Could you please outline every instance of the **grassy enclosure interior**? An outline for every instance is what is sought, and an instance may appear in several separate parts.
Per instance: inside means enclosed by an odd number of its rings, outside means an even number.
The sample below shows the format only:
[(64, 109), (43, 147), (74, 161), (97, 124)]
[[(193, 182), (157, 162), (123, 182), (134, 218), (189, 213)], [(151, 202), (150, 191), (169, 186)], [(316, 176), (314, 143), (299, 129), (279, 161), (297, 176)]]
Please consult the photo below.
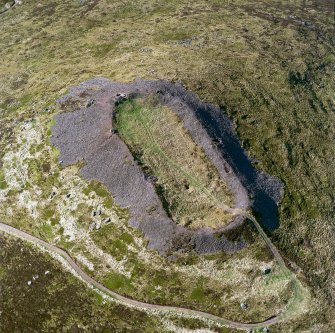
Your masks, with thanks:
[(202, 148), (197, 146), (183, 125), (181, 120), (170, 108), (160, 105), (152, 96), (141, 99), (129, 100), (119, 105), (116, 110), (116, 120), (115, 125), (120, 135), (132, 152), (134, 157), (138, 160), (144, 171), (149, 176), (157, 177), (154, 182), (156, 190), (160, 197), (166, 211), (175, 223), (194, 228), (209, 226), (214, 228), (224, 226), (232, 216), (221, 205), (232, 206), (233, 199), (228, 187), (221, 178), (216, 169), (207, 158)]

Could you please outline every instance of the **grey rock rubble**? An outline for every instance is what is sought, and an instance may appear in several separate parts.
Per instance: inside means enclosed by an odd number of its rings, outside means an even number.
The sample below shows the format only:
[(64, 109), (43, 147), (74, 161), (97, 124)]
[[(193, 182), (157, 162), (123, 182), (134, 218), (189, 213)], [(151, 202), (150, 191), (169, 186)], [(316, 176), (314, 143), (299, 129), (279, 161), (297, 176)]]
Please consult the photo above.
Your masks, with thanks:
[(265, 276), (266, 275), (267, 275), (271, 273), (271, 268), (264, 268), (263, 272)]
[(246, 310), (248, 307), (247, 303), (241, 303), (240, 306), (242, 310)]
[[(165, 81), (153, 81), (137, 80), (129, 84), (113, 82), (103, 78), (97, 78), (80, 84), (79, 86), (70, 88), (70, 92), (59, 99), (58, 103), (66, 105), (67, 100), (72, 99), (80, 100), (80, 96), (84, 95), (95, 101), (93, 105), (71, 112), (58, 114), (55, 118), (56, 122), (52, 129), (52, 143), (61, 151), (59, 159), (64, 167), (83, 160), (86, 164), (81, 170), (81, 174), (88, 180), (97, 180), (105, 184), (115, 198), (116, 203), (123, 207), (129, 208), (130, 216), (129, 224), (133, 227), (140, 229), (149, 242), (148, 247), (156, 250), (164, 256), (176, 251), (188, 251), (194, 249), (200, 253), (210, 253), (219, 251), (236, 252), (247, 245), (243, 238), (233, 242), (228, 240), (224, 235), (219, 238), (215, 236), (216, 232), (231, 230), (244, 223), (243, 216), (238, 216), (227, 226), (216, 230), (209, 228), (193, 230), (177, 225), (168, 217), (155, 191), (154, 180), (148, 181), (141, 168), (135, 161), (128, 148), (113, 129), (113, 107), (127, 97), (153, 93), (158, 94), (162, 103), (170, 107), (181, 119), (195, 142), (203, 148), (207, 157), (215, 166), (224, 180), (228, 183), (235, 198), (235, 207), (246, 210), (250, 204), (247, 192), (254, 197), (253, 208), (268, 199), (277, 208), (275, 199), (280, 198), (278, 181), (254, 169), (251, 162), (242, 148), (229, 119), (215, 106), (202, 103), (195, 94), (185, 90), (182, 86)], [(220, 145), (212, 143), (215, 137)], [(247, 162), (247, 167), (238, 165)]]

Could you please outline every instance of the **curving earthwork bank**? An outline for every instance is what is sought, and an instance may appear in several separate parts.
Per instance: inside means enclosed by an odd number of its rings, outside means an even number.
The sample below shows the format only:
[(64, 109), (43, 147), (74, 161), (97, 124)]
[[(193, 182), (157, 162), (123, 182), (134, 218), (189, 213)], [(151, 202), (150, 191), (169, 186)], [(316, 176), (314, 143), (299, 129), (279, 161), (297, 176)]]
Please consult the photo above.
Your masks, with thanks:
[(215, 106), (203, 103), (192, 93), (180, 86), (166, 81), (149, 81), (139, 80), (128, 84), (112, 82), (106, 79), (94, 79), (71, 88), (69, 93), (58, 101), (65, 112), (56, 116), (56, 123), (52, 130), (52, 142), (60, 151), (59, 161), (65, 166), (84, 160), (81, 173), (88, 180), (95, 179), (105, 184), (121, 207), (128, 207), (130, 216), (129, 224), (142, 231), (148, 241), (148, 246), (165, 255), (178, 251), (182, 252), (194, 249), (199, 253), (208, 253), (220, 251), (235, 252), (247, 245), (242, 235), (232, 241), (224, 234), (244, 224), (244, 217), (238, 213), (252, 207), (262, 218), (263, 226), (273, 230), (277, 225), (277, 203), (281, 196), (281, 185), (278, 180), (256, 170), (242, 148), (229, 119)]

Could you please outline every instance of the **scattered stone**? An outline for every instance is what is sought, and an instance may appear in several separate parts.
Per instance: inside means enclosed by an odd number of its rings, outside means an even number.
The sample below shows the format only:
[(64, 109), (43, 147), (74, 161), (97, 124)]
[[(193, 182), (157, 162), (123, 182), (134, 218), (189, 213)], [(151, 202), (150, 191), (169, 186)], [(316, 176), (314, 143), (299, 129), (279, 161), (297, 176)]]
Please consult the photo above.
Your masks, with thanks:
[(269, 328), (265, 327), (264, 329), (263, 327), (263, 332), (267, 333), (270, 332)]
[(153, 52), (153, 49), (149, 48), (142, 48), (141, 47), (140, 52), (143, 52), (148, 53)]
[(185, 39), (183, 40), (178, 41), (176, 42), (180, 45), (186, 45), (184, 46), (189, 45), (193, 44), (192, 43), (192, 40), (190, 39)]
[(154, 205), (149, 207), (145, 210), (150, 214), (152, 214), (155, 210), (156, 212), (156, 206)]
[(247, 303), (241, 303), (240, 305), (241, 309), (246, 310), (248, 307)]
[(4, 6), (4, 10), (9, 10), (15, 3), (15, 1), (9, 1), (11, 2), (7, 2)]
[(96, 230), (99, 230), (101, 227), (101, 222), (97, 222), (95, 225)]
[(256, 159), (257, 158), (252, 158), (251, 161), (252, 164), (256, 165), (260, 164), (260, 160)]
[(86, 105), (86, 108), (88, 108), (94, 105), (95, 104), (95, 100), (93, 99), (89, 99)]
[(268, 267), (263, 270), (264, 275), (270, 274), (271, 272), (271, 268), (268, 268)]
[(146, 180), (154, 183), (158, 181), (158, 178), (156, 176), (147, 174), (144, 174), (144, 176)]
[(117, 93), (116, 95), (115, 102), (115, 106), (117, 106), (122, 102), (126, 100), (126, 94), (122, 93)]
[(47, 275), (51, 272), (48, 270), (47, 271), (46, 270), (44, 274)]
[(30, 280), (26, 283), (30, 286), (32, 283), (32, 281)]
[(108, 224), (107, 223), (111, 222), (111, 218), (109, 217), (105, 219), (104, 222), (104, 223)]
[(33, 280), (37, 280), (39, 276), (38, 275), (34, 275), (33, 278)]
[(217, 137), (216, 136), (213, 140), (213, 142), (219, 145), (222, 145), (223, 142), (221, 138)]
[(56, 244), (60, 241), (61, 237), (62, 236), (57, 236), (53, 239), (53, 243)]

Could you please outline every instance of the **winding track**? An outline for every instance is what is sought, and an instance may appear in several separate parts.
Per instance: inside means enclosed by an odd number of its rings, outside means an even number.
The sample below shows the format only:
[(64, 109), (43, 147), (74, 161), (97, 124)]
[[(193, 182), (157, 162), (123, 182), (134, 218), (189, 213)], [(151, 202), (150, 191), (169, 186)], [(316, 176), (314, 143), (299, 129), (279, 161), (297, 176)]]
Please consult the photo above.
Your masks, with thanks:
[[(88, 284), (108, 295), (120, 302), (128, 306), (135, 307), (141, 309), (158, 311), (162, 313), (181, 313), (189, 317), (195, 317), (201, 319), (208, 319), (236, 329), (250, 329), (273, 325), (279, 322), (281, 316), (279, 315), (258, 323), (244, 323), (228, 320), (212, 314), (200, 311), (174, 306), (156, 305), (135, 300), (121, 295), (107, 288), (100, 283), (89, 276), (79, 267), (67, 252), (60, 248), (46, 242), (34, 236), (13, 227), (0, 222), (0, 231), (30, 242), (38, 245), (64, 258), (69, 266)], [(277, 261), (279, 260), (280, 265), (284, 264), (286, 270), (287, 269), (282, 258), (277, 250), (271, 242), (265, 235), (271, 245), (270, 249), (273, 253)], [(258, 230), (257, 224), (261, 230), (261, 234), (265, 234), (257, 222), (254, 218), (255, 222)], [(268, 245), (270, 244), (266, 241)]]

